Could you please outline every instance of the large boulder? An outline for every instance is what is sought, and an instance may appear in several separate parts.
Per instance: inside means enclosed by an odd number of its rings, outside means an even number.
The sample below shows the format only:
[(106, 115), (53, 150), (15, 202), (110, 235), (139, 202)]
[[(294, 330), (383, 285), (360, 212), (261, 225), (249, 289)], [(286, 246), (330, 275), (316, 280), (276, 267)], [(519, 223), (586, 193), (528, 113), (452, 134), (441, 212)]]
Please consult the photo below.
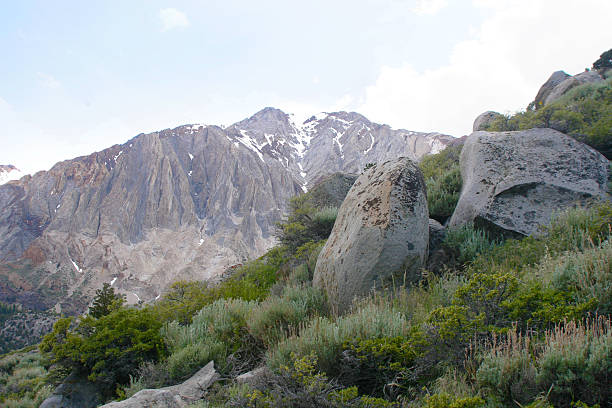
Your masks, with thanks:
[(588, 83), (599, 83), (604, 81), (603, 77), (598, 72), (594, 70), (592, 71), (585, 71), (574, 76), (569, 77), (554, 87), (544, 101), (544, 106), (552, 103), (558, 100), (570, 90), (577, 86)]
[(473, 124), (473, 131), (487, 130), (492, 123), (495, 119), (504, 116), (498, 112), (492, 111), (486, 111), (478, 116), (475, 120)]
[(563, 71), (555, 71), (549, 78), (540, 88), (533, 102), (535, 108), (537, 109), (543, 106), (547, 98), (553, 90), (553, 89), (571, 76)]
[(180, 408), (185, 407), (203, 398), (208, 388), (219, 379), (219, 375), (214, 368), (214, 362), (211, 361), (188, 380), (181, 384), (158, 389), (145, 389), (138, 392), (130, 398), (123, 401), (110, 403), (102, 406), (101, 408), (140, 408), (144, 407), (155, 408)]
[(595, 150), (560, 132), (550, 129), (531, 129), (526, 131), (506, 132), (475, 132), (468, 137), (461, 154), (460, 162), (463, 185), (459, 201), (449, 223), (451, 227), (473, 222), (477, 225), (509, 235), (529, 235), (538, 232), (540, 226), (549, 224), (551, 216), (554, 212), (591, 198), (607, 198), (608, 160)]
[(332, 232), (318, 259), (314, 275), (314, 285), (325, 290), (334, 309), (341, 313), (347, 310), (355, 297), (366, 294), (374, 287), (388, 284), (394, 279), (400, 284), (405, 278), (409, 281), (416, 281), (420, 276), (420, 270), (427, 258), (429, 222), (424, 180), (421, 172), (415, 163), (406, 157), (376, 165), (364, 172), (353, 185), (341, 206)]
[[(535, 109), (537, 109), (555, 102), (570, 90), (576, 86), (588, 83), (596, 83), (603, 82), (604, 78), (603, 74), (596, 70), (592, 70), (588, 71), (585, 71), (576, 75), (572, 76), (562, 71), (556, 71), (551, 76), (540, 88), (532, 104)], [(482, 130), (474, 127), (474, 131)]]

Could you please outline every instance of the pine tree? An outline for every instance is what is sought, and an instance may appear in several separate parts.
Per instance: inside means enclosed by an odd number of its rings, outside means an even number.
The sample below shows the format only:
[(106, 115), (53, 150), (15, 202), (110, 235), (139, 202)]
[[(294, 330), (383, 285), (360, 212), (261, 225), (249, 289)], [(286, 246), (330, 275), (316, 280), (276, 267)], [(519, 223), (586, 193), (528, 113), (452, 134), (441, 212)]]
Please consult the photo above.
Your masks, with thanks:
[(109, 283), (104, 283), (101, 289), (96, 290), (96, 295), (93, 300), (92, 304), (89, 308), (89, 315), (95, 318), (99, 318), (107, 315), (121, 307), (125, 301), (124, 296), (116, 293)]

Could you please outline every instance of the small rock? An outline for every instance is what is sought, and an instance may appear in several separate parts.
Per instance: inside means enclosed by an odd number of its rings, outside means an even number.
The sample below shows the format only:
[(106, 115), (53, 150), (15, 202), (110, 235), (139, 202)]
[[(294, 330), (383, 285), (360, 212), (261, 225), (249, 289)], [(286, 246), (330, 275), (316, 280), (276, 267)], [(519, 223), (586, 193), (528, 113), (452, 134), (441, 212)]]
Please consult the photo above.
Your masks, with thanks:
[(138, 392), (130, 398), (119, 402), (112, 402), (101, 407), (102, 408), (139, 408), (143, 407), (160, 408), (182, 408), (196, 401), (201, 400), (210, 386), (219, 379), (219, 375), (214, 368), (214, 362), (211, 361), (193, 376), (181, 384), (157, 389), (145, 389)]
[(241, 383), (251, 383), (267, 373), (267, 367), (263, 366), (248, 372), (240, 375), (235, 378), (236, 382)]

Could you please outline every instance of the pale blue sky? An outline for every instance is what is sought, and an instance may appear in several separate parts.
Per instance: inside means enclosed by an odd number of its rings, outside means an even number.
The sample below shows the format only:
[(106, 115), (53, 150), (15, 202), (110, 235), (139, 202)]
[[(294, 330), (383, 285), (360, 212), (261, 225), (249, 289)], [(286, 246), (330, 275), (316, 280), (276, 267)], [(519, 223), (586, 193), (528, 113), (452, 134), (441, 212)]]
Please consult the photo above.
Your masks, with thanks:
[(486, 108), (509, 112), (524, 107), (534, 96), (538, 87), (553, 70), (581, 71), (612, 45), (612, 30), (597, 29), (612, 16), (612, 6), (608, 0), (588, 0), (581, 2), (542, 0), (460, 0), (242, 1), (52, 1), (0, 1), (0, 47), (3, 61), (0, 65), (0, 164), (13, 164), (27, 172), (49, 168), (54, 163), (123, 142), (136, 134), (191, 123), (228, 124), (242, 119), (268, 105), (301, 115), (340, 109), (355, 110), (375, 121), (412, 130), (439, 131), (459, 136), (469, 132), (474, 117)]

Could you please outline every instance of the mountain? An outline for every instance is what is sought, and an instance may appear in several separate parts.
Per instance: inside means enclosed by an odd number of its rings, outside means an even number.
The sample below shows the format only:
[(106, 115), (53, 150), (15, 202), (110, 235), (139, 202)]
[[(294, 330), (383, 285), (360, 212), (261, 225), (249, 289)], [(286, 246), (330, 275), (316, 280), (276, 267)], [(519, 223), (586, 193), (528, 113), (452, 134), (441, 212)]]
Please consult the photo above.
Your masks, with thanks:
[(274, 225), (285, 213), (288, 200), (333, 172), (359, 173), (367, 163), (405, 156), (415, 159), (439, 151), (454, 140), (451, 136), (394, 129), (371, 122), (362, 115), (351, 112), (321, 113), (298, 125), (293, 116), (273, 108), (266, 108), (249, 118), (225, 128), (211, 125), (188, 125), (137, 136), (125, 143), (88, 155), (58, 163), (50, 169), (0, 186), (0, 300), (21, 303), (33, 309), (55, 308), (57, 312), (76, 313), (87, 307), (95, 289), (108, 281), (132, 303), (155, 299), (172, 282), (183, 279), (207, 279), (220, 273), (229, 266), (260, 255), (274, 244)]
[(0, 185), (1, 185), (13, 180), (18, 180), (25, 175), (16, 167), (12, 165), (0, 165)]

